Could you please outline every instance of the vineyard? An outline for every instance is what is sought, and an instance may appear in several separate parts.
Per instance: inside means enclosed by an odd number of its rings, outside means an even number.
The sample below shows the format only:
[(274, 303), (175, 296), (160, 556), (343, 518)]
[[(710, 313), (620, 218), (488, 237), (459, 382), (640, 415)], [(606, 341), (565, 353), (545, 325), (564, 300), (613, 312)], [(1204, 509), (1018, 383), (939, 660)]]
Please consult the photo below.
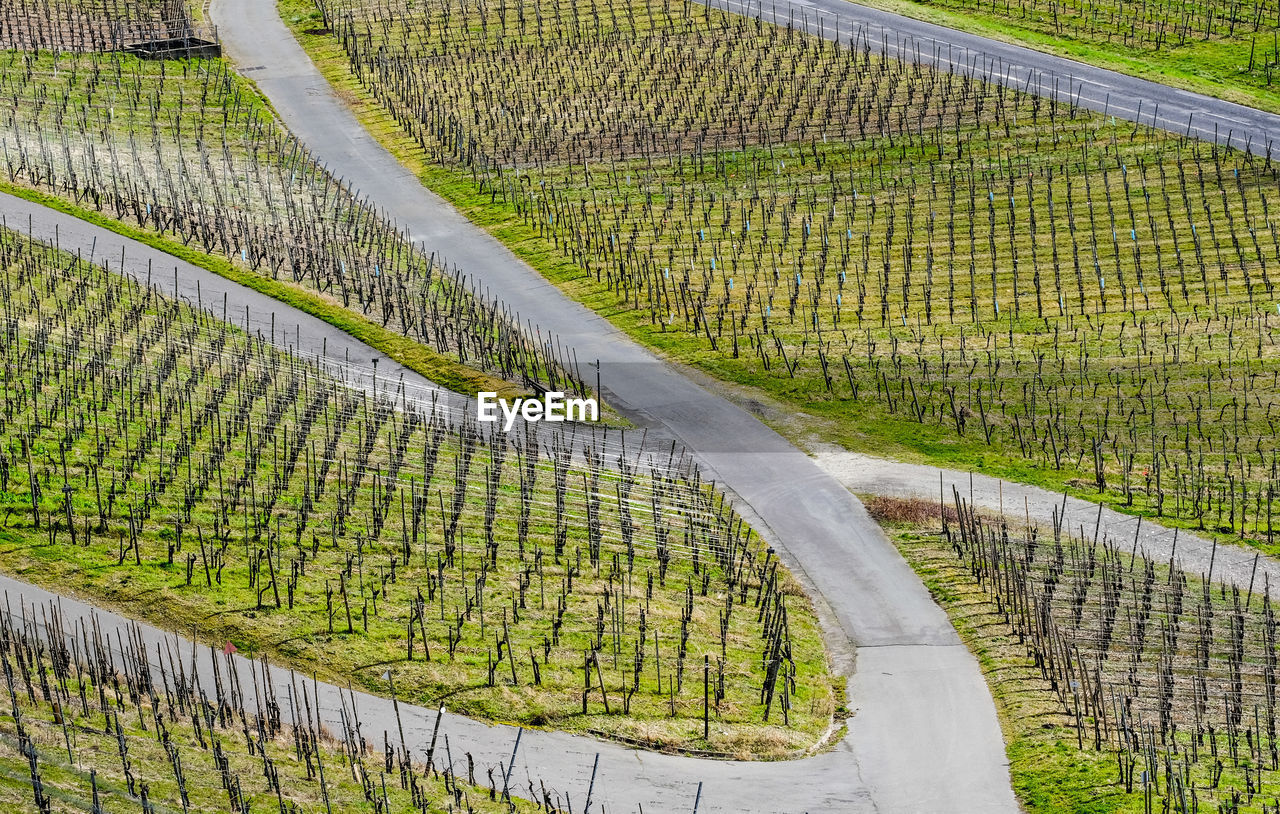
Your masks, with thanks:
[(375, 744), (362, 729), (354, 695), (343, 699), (341, 734), (331, 732), (313, 682), (291, 674), (287, 694), (275, 694), (270, 666), (254, 663), (251, 676), (243, 675), (235, 659), (216, 654), (214, 681), (203, 684), (188, 655), (167, 645), (155, 662), (139, 634), (114, 641), (93, 622), (67, 620), (54, 604), (0, 612), (0, 649), (6, 689), (0, 721), (0, 802), (8, 811), (118, 811), (247, 812), (252, 810), (374, 812), (503, 812), (559, 809), (558, 798), (543, 788), (541, 797), (531, 785), (530, 798), (545, 801), (535, 805), (513, 800), (500, 780), (486, 788), (476, 785), (476, 765), (465, 752), (469, 773), (460, 777), (444, 755), (423, 765), (414, 763), (403, 745)]
[(1089, 41), (1098, 40), (1131, 48), (1156, 50), (1175, 49), (1197, 41), (1218, 40), (1243, 44), (1247, 52), (1250, 43), (1262, 38), (1274, 67), (1275, 51), (1271, 38), (1280, 31), (1280, 10), (1260, 2), (1241, 2), (1237, 0), (1178, 0), (1144, 4), (1120, 3), (1113, 0), (1073, 0), (1069, 2), (1054, 0), (1022, 0), (1016, 4), (991, 0), (929, 0), (941, 7), (986, 14), (1012, 21), (1032, 29), (1071, 39)]
[(880, 1), (871, 4), (897, 13), (1023, 45), (1101, 67), (1274, 112), (1280, 110), (1276, 89), (1280, 82), (1280, 11), (1275, 4), (1245, 0), (1162, 0), (1145, 3), (1127, 3), (1114, 0), (910, 0), (906, 2)]
[(236, 331), (217, 317), (121, 279), (109, 271), (7, 232), (0, 235), (4, 386), (0, 418), (0, 508), (3, 512), (4, 566), (45, 584), (78, 589), (171, 626), (196, 626), (208, 636), (383, 692), (387, 670), (403, 697), (480, 717), (617, 736), (648, 744), (732, 754), (778, 755), (812, 745), (829, 725), (836, 701), (813, 611), (787, 572), (676, 446), (655, 450), (618, 436), (488, 432), (391, 381), (374, 394), (345, 387), (335, 373)]
[(320, 7), (354, 74), (432, 161), (473, 179), (476, 193), (574, 272), (561, 282), (637, 336), (736, 381), (751, 384), (826, 421), (837, 441), (852, 437), (848, 427), (967, 467), (977, 458), (1170, 520), (1270, 544), (1277, 487), (1274, 443), (1279, 370), (1272, 332), (1280, 313), (1275, 287), (1280, 242), (1276, 224), (1277, 172), (1269, 157), (1158, 132), (968, 76), (887, 60), (800, 30), (683, 3), (606, 0), (585, 4), (431, 2), (409, 9), (379, 0), (325, 0)]
[(54, 194), (76, 205), (231, 260), (237, 268), (269, 281), (313, 293), (347, 313), (403, 335), (448, 358), (515, 383), (586, 393), (575, 356), (545, 332), (525, 323), (501, 303), (474, 291), (461, 271), (416, 247), (391, 223), (312, 159), (301, 144), (278, 126), (262, 102), (222, 60), (150, 61), (122, 53), (0, 51), (0, 122), (0, 174), (10, 183)]
[[(392, 811), (574, 810), (568, 797), (432, 744), (362, 730), (355, 689), (391, 697), (396, 723), (404, 705), (712, 759), (804, 758), (843, 738), (839, 750), (752, 777), (751, 792), (820, 777), (832, 801), (898, 810), (902, 730), (989, 752), (1027, 810), (1280, 812), (1280, 665), (1274, 591), (1264, 574), (1244, 586), (1070, 527), (982, 515), (957, 493), (869, 503), (928, 593), (862, 515), (776, 525), (771, 520), (830, 509), (840, 495), (782, 490), (791, 508), (767, 506), (777, 473), (707, 477), (690, 452), (641, 430), (519, 422), (509, 432), (447, 405), (433, 392), (236, 325), (240, 314), (123, 276), (124, 258), (70, 253), (0, 223), (0, 570), (205, 643), (189, 654), (55, 606), (0, 610), (0, 806), (42, 811)], [(861, 38), (838, 42), (805, 12), (760, 7), (757, 18), (674, 0), (284, 0), (284, 14), (414, 171), (571, 295), (675, 360), (780, 406), (796, 421), (783, 430), (877, 452), (984, 469), (1280, 552), (1280, 172), (1269, 149), (1228, 135), (1213, 143), (1113, 119), (1073, 103), (1069, 95), (877, 56)], [(0, 186), (190, 251), (263, 292), (310, 300), (515, 389), (590, 395), (575, 354), (394, 220), (288, 133), (253, 85), (218, 55), (217, 32), (170, 0), (16, 0), (0, 9)], [(1280, 27), (1273, 7), (1223, 1), (1113, 5), (1101, 0), (931, 3), (961, 13), (1014, 21), (1046, 35), (1157, 53), (1252, 43), (1248, 71), (1270, 85), (1276, 46), (1259, 49)], [(822, 608), (850, 636), (858, 716), (843, 731), (845, 678), (833, 676), (815, 607), (748, 517), (810, 569), (828, 565)], [(742, 778), (734, 763), (660, 763), (700, 801)], [(853, 582), (866, 604), (844, 601), (829, 587)]]
[(1060, 741), (1080, 753), (1066, 759), (1080, 771), (1063, 773), (1059, 781), (1080, 795), (1074, 806), (1103, 799), (1101, 810), (1166, 811), (1276, 811), (1274, 785), (1280, 766), (1277, 739), (1277, 622), (1272, 587), (1262, 575), (1246, 585), (1227, 584), (1182, 570), (1174, 561), (1155, 561), (1127, 541), (1091, 538), (1086, 529), (1069, 530), (1056, 521), (1048, 529), (981, 515), (955, 492), (948, 496), (940, 535), (936, 499), (928, 522), (886, 499), (877, 515), (889, 518), (905, 554), (969, 622), (983, 626), (988, 658), (1000, 651), (1000, 676), (1006, 687), (1015, 727), (1061, 731)]
[(214, 27), (194, 22), (186, 3), (179, 0), (11, 0), (0, 11), (0, 49), (37, 50), (64, 52), (131, 51), (151, 57), (191, 56), (217, 50), (217, 36)]

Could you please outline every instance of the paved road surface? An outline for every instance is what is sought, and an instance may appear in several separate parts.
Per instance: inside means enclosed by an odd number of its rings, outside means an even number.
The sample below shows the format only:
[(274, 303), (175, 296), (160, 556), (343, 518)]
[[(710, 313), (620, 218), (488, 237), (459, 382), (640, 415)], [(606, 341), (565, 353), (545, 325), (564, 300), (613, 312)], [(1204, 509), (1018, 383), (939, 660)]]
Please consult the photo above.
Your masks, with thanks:
[[(804, 761), (749, 768), (634, 753), (608, 765), (618, 807), (653, 799), (648, 768), (659, 762), (670, 808), (689, 804), (692, 781), (707, 778), (704, 806), (737, 810), (791, 808), (843, 810), (872, 806), (885, 810), (990, 810), (1013, 807), (990, 701), (971, 660), (956, 644), (954, 633), (905, 565), (838, 482), (749, 415), (664, 367), (598, 316), (567, 299), (494, 240), (424, 189), (359, 127), (264, 2), (217, 0), (213, 6), (229, 54), (255, 79), (287, 123), (320, 159), (368, 195), (418, 240), (439, 251), (525, 315), (556, 332), (583, 356), (599, 356), (605, 393), (625, 413), (639, 421), (665, 427), (697, 453), (756, 514), (766, 534), (779, 545), (833, 613), (841, 629), (857, 647), (857, 668), (849, 693), (859, 712), (836, 752)], [(1218, 135), (1263, 150), (1276, 117), (1029, 51), (826, 0), (810, 5), (860, 19), (864, 38), (874, 43), (877, 24), (925, 38), (924, 61), (973, 64), (1011, 84), (1027, 82), (1070, 98), (1124, 118), (1150, 120), (1168, 129)], [(582, 750), (580, 739), (566, 739), (566, 752), (541, 756), (556, 766)], [(880, 40), (886, 50), (916, 48), (894, 37)], [(790, 789), (790, 796), (769, 796), (778, 787)], [(948, 50), (934, 50), (933, 41), (948, 42)], [(1137, 101), (1152, 99), (1145, 113)]]
[[(840, 630), (857, 646), (857, 668), (849, 692), (858, 713), (837, 750), (814, 758), (777, 764), (714, 762), (645, 753), (557, 733), (526, 733), (514, 776), (525, 772), (562, 791), (584, 790), (594, 754), (601, 754), (595, 802), (611, 810), (630, 810), (637, 802), (671, 811), (691, 806), (697, 782), (703, 784), (700, 810), (994, 810), (1014, 808), (991, 702), (975, 665), (916, 579), (841, 484), (745, 412), (710, 394), (660, 364), (598, 317), (566, 299), (511, 254), (421, 187), (365, 134), (336, 99), (272, 13), (270, 3), (224, 0), (214, 5), (229, 51), (261, 86), (288, 124), (329, 166), (366, 192), (417, 239), (440, 251), (532, 318), (558, 332), (567, 343), (602, 358), (601, 378), (612, 401), (639, 421), (666, 428), (695, 450), (754, 511), (768, 536), (783, 549), (835, 615)], [(1053, 86), (1084, 104), (1126, 118), (1139, 118), (1138, 99), (1160, 100), (1156, 124), (1175, 130), (1186, 129), (1183, 113), (1196, 112), (1191, 132), (1213, 135), (1213, 123), (1260, 148), (1275, 117), (1017, 48), (829, 0), (816, 0), (803, 6), (842, 14), (831, 30), (858, 36), (893, 53), (923, 45), (921, 60), (968, 65), (1021, 85), (1028, 73), (1043, 90)], [(449, 715), (445, 728), (484, 765), (504, 763), (515, 732)], [(284, 322), (298, 325), (294, 340), (305, 353), (328, 340), (331, 357), (350, 339), (323, 323), (293, 313)], [(391, 728), (388, 702), (369, 696), (360, 700), (369, 729)], [(433, 713), (405, 706), (409, 740), (425, 740)], [(251, 302), (249, 326), (267, 332), (267, 314), (287, 312), (279, 303)], [(59, 234), (65, 247), (102, 237), (83, 225)], [(210, 274), (201, 281), (201, 298), (216, 300), (228, 284)], [(131, 263), (161, 260), (166, 268), (182, 261), (130, 251)], [(208, 273), (179, 268), (178, 288)], [(8, 587), (34, 601), (41, 592), (9, 581)], [(876, 25), (896, 31), (894, 37), (876, 37)], [(947, 51), (933, 49), (938, 39), (950, 43)], [(0, 202), (10, 212), (12, 198)]]
[(442, 388), (326, 322), (261, 293), (157, 249), (69, 215), (6, 193), (0, 193), (0, 224), (44, 242), (57, 245), (88, 260), (107, 263), (113, 271), (124, 273), (140, 282), (157, 284), (165, 294), (175, 295), (225, 316), (228, 322), (271, 340), (280, 347), (294, 348), (309, 356), (316, 355), (347, 371), (350, 385), (373, 388), (372, 371), (377, 360), (379, 391), (402, 379), (419, 393), (437, 393), (439, 398), (460, 409), (468, 401)]
[[(527, 732), (516, 777), (531, 776), (582, 801), (588, 765), (600, 750), (603, 768), (595, 801), (631, 800), (617, 791), (619, 777), (628, 778), (626, 789), (633, 783), (648, 784), (656, 801), (684, 799), (694, 778), (706, 782), (704, 810), (715, 810), (714, 793), (751, 775), (750, 789), (785, 797), (791, 785), (818, 784), (823, 788), (822, 802), (830, 807), (871, 805), (867, 789), (848, 780), (851, 760), (845, 744), (835, 753), (800, 762), (765, 766), (716, 763), (634, 753), (624, 748), (566, 735)], [(269, 333), (274, 312), (278, 343), (308, 347), (324, 345), (366, 366), (376, 352), (330, 327), (256, 292), (116, 234), (20, 199), (0, 195), (0, 220), (88, 257), (117, 258), (125, 251), (125, 272), (141, 280), (167, 281), (170, 270), (178, 270), (177, 293), (194, 300), (197, 290), (206, 305), (217, 307), (225, 295), (230, 314), (250, 306), (249, 328)], [(1135, 538), (1137, 520), (1084, 501), (978, 475), (877, 459), (828, 448), (815, 456), (819, 466), (855, 492), (936, 497), (941, 485), (948, 496), (953, 485), (979, 505), (1019, 515), (1025, 508), (1037, 522), (1047, 522), (1053, 510), (1066, 504), (1070, 525), (1128, 541)], [(860, 710), (858, 724), (892, 729), (903, 705), (909, 705), (917, 684), (883, 674), (917, 658), (920, 670), (943, 669), (959, 656), (952, 648), (878, 648), (861, 652), (855, 691), (861, 698), (895, 697), (900, 703)], [(1204, 574), (1213, 562), (1213, 575), (1245, 585), (1255, 577), (1253, 552), (1213, 544), (1183, 531), (1176, 539), (1176, 555), (1183, 565)], [(470, 750), (482, 766), (505, 764), (515, 732), (448, 715), (444, 733), (450, 733), (459, 759)], [(1162, 560), (1175, 552), (1175, 536), (1167, 529), (1147, 522), (1140, 528), (1139, 545)], [(384, 701), (361, 694), (360, 704), (369, 733), (392, 724)], [(405, 706), (410, 741), (424, 738), (434, 720), (434, 712)], [(0, 580), (0, 588), (28, 602), (44, 600), (50, 595), (15, 580)], [(1259, 586), (1266, 575), (1280, 579), (1280, 565), (1263, 557), (1255, 571)], [(337, 728), (337, 688), (322, 686), (332, 724)], [(69, 600), (63, 608), (72, 613), (90, 613), (89, 606)], [(407, 382), (426, 388), (432, 385), (406, 370)], [(108, 613), (103, 618), (116, 625), (124, 621)], [(797, 804), (813, 802), (808, 796), (797, 797)], [(932, 725), (928, 720), (911, 724), (914, 728)], [(908, 763), (901, 771), (909, 774), (917, 767)], [(738, 795), (726, 794), (723, 799), (733, 802)], [(679, 766), (672, 775), (671, 760)]]
[(1252, 549), (1234, 545), (1217, 545), (1210, 539), (1185, 530), (1176, 530), (1081, 499), (980, 474), (887, 460), (828, 446), (819, 449), (814, 457), (819, 466), (855, 493), (924, 498), (936, 503), (941, 492), (948, 506), (953, 504), (953, 489), (965, 500), (992, 513), (1003, 513), (1016, 523), (1028, 515), (1033, 522), (1048, 525), (1055, 514), (1064, 519), (1064, 527), (1076, 536), (1104, 539), (1109, 538), (1127, 552), (1135, 547), (1158, 561), (1176, 560), (1186, 571), (1211, 576), (1216, 581), (1233, 582), (1245, 589), (1252, 581), (1259, 590), (1269, 577), (1271, 585), (1280, 586), (1280, 563)]
[[(1036, 522), (1045, 522), (1065, 505), (1070, 525), (1128, 542), (1137, 536), (1142, 549), (1162, 559), (1175, 554), (1183, 566), (1205, 574), (1213, 561), (1213, 576), (1245, 584), (1256, 577), (1259, 586), (1267, 574), (1280, 582), (1280, 563), (1261, 557), (1255, 575), (1253, 551), (1213, 545), (1209, 540), (1182, 532), (1176, 537), (1169, 529), (1147, 522), (1138, 531), (1136, 519), (1083, 501), (981, 475), (883, 460), (829, 447), (815, 455), (818, 465), (854, 492), (937, 498), (941, 486), (949, 500), (953, 486), (980, 506), (1020, 516), (1025, 509)], [(717, 790), (751, 777), (750, 789), (787, 799), (790, 784), (821, 784), (824, 805), (871, 806), (868, 790), (850, 778), (852, 760), (846, 743), (833, 754), (789, 764), (755, 765), (695, 761), (633, 752), (622, 747), (559, 734), (526, 732), (515, 778), (534, 777), (582, 802), (590, 764), (598, 750), (603, 754), (595, 801), (619, 803), (618, 780), (650, 785), (655, 801), (686, 799), (690, 784), (705, 780), (703, 810), (715, 810)], [(273, 312), (279, 344), (324, 347), (365, 367), (377, 352), (324, 323), (249, 289), (109, 231), (20, 199), (0, 194), (0, 220), (88, 257), (125, 258), (124, 272), (140, 280), (165, 281), (176, 269), (178, 294), (218, 308), (225, 295), (229, 314), (241, 313), (250, 306), (249, 329), (270, 333)], [(945, 669), (959, 657), (952, 648), (877, 648), (861, 652), (855, 691), (862, 698), (897, 697), (902, 703), (860, 710), (859, 724), (892, 729), (904, 703), (908, 705), (917, 685), (883, 673), (919, 659), (918, 670)], [(508, 727), (495, 727), (447, 714), (443, 732), (450, 734), (458, 761), (470, 750), (482, 767), (505, 764), (516, 733)], [(368, 733), (393, 724), (383, 700), (357, 693)], [(434, 721), (433, 711), (403, 706), (410, 741), (425, 739)], [(50, 599), (52, 595), (17, 580), (0, 578), (0, 589), (29, 603)], [(338, 689), (321, 685), (331, 725), (338, 728)], [(93, 609), (68, 597), (63, 611), (84, 615)], [(406, 382), (426, 389), (434, 386), (405, 370)], [(110, 625), (123, 625), (126, 621), (110, 613), (98, 613)], [(203, 667), (210, 668), (208, 653), (200, 651)], [(147, 627), (151, 640), (158, 640), (162, 633)], [(797, 804), (813, 802), (810, 795), (796, 798)], [(382, 371), (396, 368), (385, 358)], [(737, 795), (727, 794), (721, 802), (738, 800)], [(903, 771), (909, 773), (917, 767), (908, 763)], [(285, 675), (275, 674), (278, 686)]]

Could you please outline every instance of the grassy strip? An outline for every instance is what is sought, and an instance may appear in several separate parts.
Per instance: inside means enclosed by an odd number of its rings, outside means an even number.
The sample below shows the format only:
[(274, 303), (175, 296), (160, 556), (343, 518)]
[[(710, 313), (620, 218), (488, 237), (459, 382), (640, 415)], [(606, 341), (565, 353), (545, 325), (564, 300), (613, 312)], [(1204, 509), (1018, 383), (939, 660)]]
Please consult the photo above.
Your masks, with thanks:
[(469, 396), (481, 391), (494, 391), (507, 398), (525, 394), (524, 390), (511, 383), (476, 370), (436, 352), (396, 332), (379, 325), (316, 293), (280, 280), (272, 280), (238, 267), (226, 259), (201, 252), (169, 238), (117, 221), (48, 193), (0, 181), (1, 191), (75, 217), (150, 246), (321, 319), (443, 387)]

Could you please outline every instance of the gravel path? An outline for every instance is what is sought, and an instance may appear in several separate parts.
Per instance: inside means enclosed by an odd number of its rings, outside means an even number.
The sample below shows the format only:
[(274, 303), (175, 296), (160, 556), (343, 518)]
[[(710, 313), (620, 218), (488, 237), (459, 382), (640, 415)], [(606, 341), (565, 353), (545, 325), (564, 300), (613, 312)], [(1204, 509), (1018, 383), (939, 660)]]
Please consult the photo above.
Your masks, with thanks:
[(1064, 526), (1076, 535), (1110, 539), (1125, 548), (1134, 547), (1157, 560), (1166, 561), (1174, 557), (1183, 568), (1196, 573), (1208, 574), (1211, 566), (1213, 579), (1237, 583), (1244, 589), (1254, 579), (1260, 587), (1268, 576), (1274, 585), (1280, 586), (1280, 563), (1253, 550), (1238, 545), (1216, 545), (1214, 541), (1185, 530), (1176, 530), (1104, 507), (1089, 501), (984, 475), (881, 459), (825, 445), (813, 457), (820, 467), (855, 493), (924, 498), (937, 502), (940, 492), (949, 506), (953, 501), (953, 488), (965, 500), (980, 508), (1005, 514), (1018, 522), (1029, 516), (1033, 522), (1049, 525), (1055, 511), (1066, 520)]

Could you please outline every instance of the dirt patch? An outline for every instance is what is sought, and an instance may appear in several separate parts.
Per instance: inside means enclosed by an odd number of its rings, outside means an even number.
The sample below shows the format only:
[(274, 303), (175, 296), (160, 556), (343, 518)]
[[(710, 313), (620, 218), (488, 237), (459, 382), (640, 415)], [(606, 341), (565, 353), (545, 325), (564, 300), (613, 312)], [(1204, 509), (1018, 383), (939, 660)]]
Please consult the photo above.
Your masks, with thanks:
[(947, 522), (952, 523), (957, 521), (958, 517), (953, 507), (941, 507), (938, 502), (914, 497), (897, 497), (878, 495), (864, 501), (867, 511), (877, 522), (901, 525), (922, 525), (940, 520), (945, 512)]

